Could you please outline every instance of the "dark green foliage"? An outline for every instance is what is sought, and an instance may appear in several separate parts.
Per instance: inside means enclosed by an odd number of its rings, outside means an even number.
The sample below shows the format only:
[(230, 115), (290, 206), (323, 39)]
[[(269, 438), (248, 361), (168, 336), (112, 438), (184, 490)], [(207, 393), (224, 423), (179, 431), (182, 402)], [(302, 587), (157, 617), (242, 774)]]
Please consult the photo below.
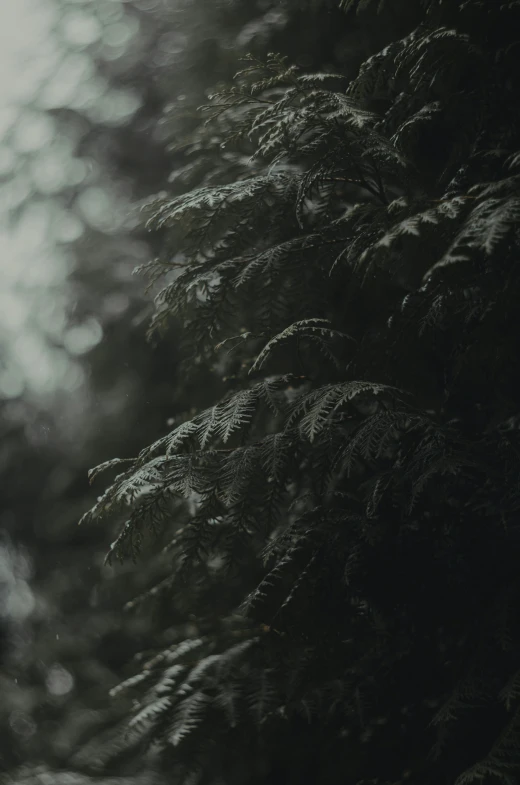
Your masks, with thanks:
[[(173, 315), (182, 320), (193, 357), (212, 362), (231, 388), (222, 401), (187, 419), (130, 463), (86, 516), (89, 521), (120, 516), (123, 527), (110, 555), (136, 557), (148, 532), (171, 541), (166, 547), (172, 568), (159, 592), (171, 611), (170, 643), (122, 688), (145, 684), (130, 731), (165, 756), (179, 782), (398, 783), (516, 783), (520, 774), (518, 711), (520, 652), (518, 555), (519, 472), (518, 349), (519, 152), (518, 79), (510, 52), (518, 50), (517, 3), (423, 2), (421, 24), (364, 63), (356, 79), (346, 83), (336, 74), (306, 74), (272, 54), (264, 64), (251, 56), (231, 89), (216, 95), (186, 157), (185, 194), (152, 202), (149, 226), (164, 238), (162, 255), (148, 267), (156, 281), (165, 274), (152, 329), (164, 329)], [(384, 3), (343, 3), (368, 13)]]

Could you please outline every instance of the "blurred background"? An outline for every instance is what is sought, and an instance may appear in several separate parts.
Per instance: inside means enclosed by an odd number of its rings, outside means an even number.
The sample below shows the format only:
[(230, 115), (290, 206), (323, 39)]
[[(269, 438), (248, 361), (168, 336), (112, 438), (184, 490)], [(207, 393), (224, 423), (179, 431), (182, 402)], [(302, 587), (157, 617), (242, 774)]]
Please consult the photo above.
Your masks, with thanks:
[[(174, 342), (155, 355), (146, 346), (144, 335), (148, 309), (142, 295), (142, 282), (132, 279), (132, 269), (151, 255), (135, 208), (142, 196), (159, 189), (167, 180), (165, 141), (154, 132), (158, 111), (170, 86), (160, 78), (175, 55), (175, 40), (165, 38), (164, 4), (153, 2), (20, 0), (0, 3), (0, 692), (0, 772), (10, 781), (44, 775), (45, 769), (84, 771), (103, 767), (102, 746), (114, 753), (113, 728), (124, 708), (113, 706), (107, 697), (129, 655), (141, 647), (145, 624), (120, 618), (125, 598), (121, 579), (102, 567), (110, 533), (78, 530), (77, 519), (93, 499), (87, 480), (87, 467), (119, 453), (133, 453), (164, 428), (171, 404), (166, 385), (174, 379)], [(70, 761), (100, 731), (103, 737), (98, 753), (74, 764)]]
[(178, 378), (179, 352), (174, 331), (155, 348), (146, 342), (146, 328), (152, 306), (142, 279), (132, 276), (133, 269), (154, 255), (153, 240), (144, 230), (139, 204), (153, 193), (184, 188), (177, 151), (198, 121), (196, 110), (217, 83), (231, 79), (242, 53), (280, 51), (309, 68), (338, 64), (351, 69), (368, 48), (362, 31), (349, 27), (333, 2), (301, 3), (293, 0), (51, 0), (1, 0), (0, 13), (0, 781), (44, 785), (88, 782), (90, 777), (124, 775), (127, 782), (151, 777), (124, 758), (118, 727), (129, 706), (108, 699), (109, 690), (127, 673), (132, 655), (146, 647), (153, 633), (154, 615), (122, 614), (122, 606), (151, 582), (154, 565), (134, 571), (131, 564), (115, 570), (102, 566), (113, 532), (77, 528), (77, 521), (96, 497), (87, 480), (87, 469), (107, 459), (133, 455), (167, 430), (177, 413), (214, 397), (210, 369), (199, 370), (204, 383), (187, 388)]

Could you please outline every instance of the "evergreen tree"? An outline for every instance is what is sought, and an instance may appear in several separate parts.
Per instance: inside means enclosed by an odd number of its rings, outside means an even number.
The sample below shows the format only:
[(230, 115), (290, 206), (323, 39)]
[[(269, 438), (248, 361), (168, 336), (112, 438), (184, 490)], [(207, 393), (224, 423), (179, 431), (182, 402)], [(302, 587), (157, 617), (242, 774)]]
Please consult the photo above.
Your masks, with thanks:
[(281, 56), (250, 57), (231, 88), (215, 93), (183, 153), (180, 193), (153, 200), (146, 209), (162, 250), (146, 269), (158, 290), (152, 335), (167, 330), (172, 319), (182, 321), (192, 365), (210, 363), (228, 389), (209, 409), (188, 412), (172, 431), (130, 460), (110, 460), (91, 474), (116, 468), (119, 473), (83, 522), (121, 521), (121, 532), (110, 548), (109, 561), (163, 550), (164, 580), (134, 602), (158, 601), (166, 622), (142, 665), (116, 692), (135, 692), (138, 699), (127, 737), (161, 757), (178, 783), (458, 783), (516, 783), (520, 774), (520, 586), (518, 574), (519, 434), (516, 301), (518, 296), (519, 199), (518, 2), (425, 0), (408, 12), (402, 2), (342, 2), (345, 19), (387, 14), (398, 34), (362, 64), (356, 77), (298, 69)]

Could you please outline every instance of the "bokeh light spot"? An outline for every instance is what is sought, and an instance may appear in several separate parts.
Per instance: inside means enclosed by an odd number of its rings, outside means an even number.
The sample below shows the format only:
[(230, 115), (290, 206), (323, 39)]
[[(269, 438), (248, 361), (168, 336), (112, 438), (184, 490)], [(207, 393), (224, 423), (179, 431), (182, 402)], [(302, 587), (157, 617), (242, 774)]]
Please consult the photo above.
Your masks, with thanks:
[(92, 227), (100, 231), (110, 233), (117, 231), (121, 225), (121, 216), (113, 198), (111, 198), (107, 189), (95, 186), (92, 186), (84, 189), (77, 199), (77, 205), (86, 222)]
[(125, 47), (139, 31), (139, 21), (134, 17), (127, 17), (122, 21), (107, 25), (103, 32), (103, 40), (105, 44), (111, 47)]
[(67, 41), (74, 45), (81, 47), (91, 45), (100, 38), (102, 32), (100, 24), (94, 16), (78, 10), (68, 12), (62, 23), (63, 34)]
[(39, 103), (44, 108), (48, 109), (68, 106), (80, 84), (89, 81), (94, 76), (94, 66), (92, 61), (86, 54), (77, 52), (66, 55), (52, 77), (42, 90)]
[(24, 153), (28, 153), (37, 151), (49, 144), (52, 139), (55, 129), (54, 122), (50, 116), (39, 112), (24, 111), (21, 115), (16, 125), (12, 140), (13, 147), (19, 152)]
[(70, 328), (66, 333), (64, 339), (65, 346), (71, 354), (79, 356), (89, 351), (97, 345), (101, 340), (103, 335), (103, 331), (98, 321), (92, 318), (79, 325)]
[(55, 663), (48, 671), (46, 677), (46, 686), (48, 691), (51, 695), (59, 697), (65, 695), (71, 691), (74, 686), (74, 678), (68, 670), (58, 663)]

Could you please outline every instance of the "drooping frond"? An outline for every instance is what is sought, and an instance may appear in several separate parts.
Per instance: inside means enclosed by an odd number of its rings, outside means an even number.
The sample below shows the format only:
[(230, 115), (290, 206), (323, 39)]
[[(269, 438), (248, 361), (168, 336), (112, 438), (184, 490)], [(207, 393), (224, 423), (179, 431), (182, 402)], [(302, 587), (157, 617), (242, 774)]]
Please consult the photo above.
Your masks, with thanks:
[[(376, 410), (381, 402), (392, 400), (392, 396), (398, 395), (399, 391), (386, 386), (367, 382), (347, 382), (322, 387), (306, 395), (295, 404), (289, 420), (290, 425), (299, 420), (299, 428), (302, 435), (312, 441), (325, 428), (331, 424), (331, 418), (338, 414), (343, 406), (351, 403), (355, 411), (357, 405), (368, 405), (370, 409)], [(337, 419), (341, 422), (341, 413)]]
[(281, 333), (271, 338), (256, 358), (251, 368), (251, 372), (260, 370), (263, 366), (277, 345), (288, 340), (295, 339), (299, 341), (303, 338), (313, 342), (317, 343), (323, 354), (328, 357), (333, 357), (333, 355), (328, 347), (328, 343), (336, 338), (347, 339), (351, 337), (332, 329), (328, 325), (328, 321), (323, 319), (306, 319), (291, 325)]

